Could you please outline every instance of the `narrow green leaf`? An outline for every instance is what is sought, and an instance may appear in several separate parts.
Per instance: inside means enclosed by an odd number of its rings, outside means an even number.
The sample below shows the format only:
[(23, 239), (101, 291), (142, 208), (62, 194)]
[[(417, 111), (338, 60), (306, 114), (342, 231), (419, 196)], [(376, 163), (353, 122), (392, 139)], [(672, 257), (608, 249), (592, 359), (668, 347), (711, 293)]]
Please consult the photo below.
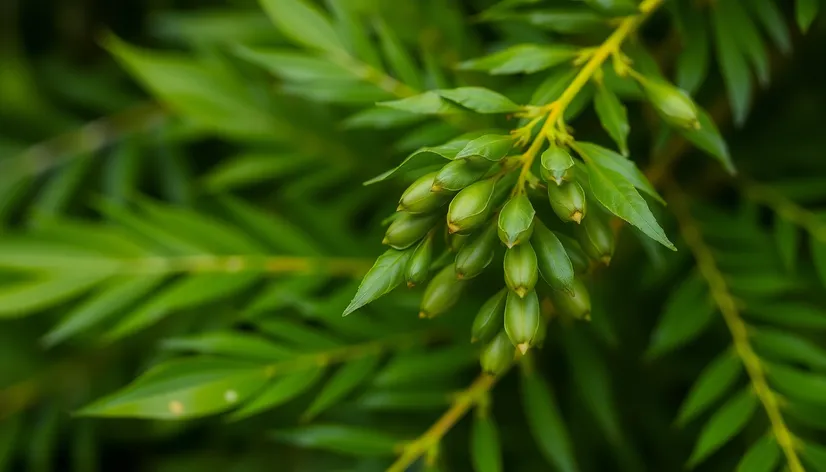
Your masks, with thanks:
[(792, 48), (791, 36), (782, 13), (776, 4), (771, 0), (750, 0), (749, 3), (757, 17), (771, 37), (777, 47), (785, 54), (789, 53)]
[(343, 316), (350, 314), (370, 302), (390, 292), (404, 280), (405, 267), (414, 252), (413, 248), (402, 251), (391, 249), (380, 256), (361, 282), (356, 294), (344, 311)]
[(738, 465), (736, 472), (771, 472), (775, 470), (780, 462), (781, 452), (779, 447), (773, 435), (769, 433), (763, 436), (750, 447)]
[(745, 58), (740, 51), (734, 36), (729, 28), (728, 19), (715, 7), (712, 11), (712, 18), (714, 27), (716, 48), (718, 59), (726, 85), (733, 113), (735, 125), (742, 126), (745, 122), (746, 118), (751, 107), (752, 93), (752, 79)]
[(371, 389), (354, 399), (353, 403), (360, 409), (364, 410), (384, 412), (427, 412), (443, 409), (450, 404), (451, 390), (426, 390), (420, 391), (407, 389), (403, 391), (378, 389)]
[(774, 359), (806, 365), (815, 369), (826, 369), (826, 351), (814, 343), (798, 335), (783, 331), (769, 328), (762, 327), (752, 332), (753, 342), (757, 351), (762, 354)]
[(583, 142), (578, 142), (577, 147), (585, 152), (591, 160), (599, 166), (603, 168), (611, 170), (620, 174), (631, 183), (634, 187), (650, 196), (659, 202), (665, 205), (665, 202), (645, 176), (637, 167), (633, 161), (622, 156), (611, 150), (591, 143)]
[(317, 366), (313, 366), (275, 379), (258, 394), (232, 413), (229, 417), (230, 422), (247, 418), (286, 403), (309, 389), (321, 378), (325, 369)]
[(357, 78), (350, 70), (334, 62), (315, 55), (300, 53), (294, 50), (237, 46), (234, 51), (238, 56), (262, 67), (280, 78), (291, 81), (312, 81), (317, 80), (340, 81), (353, 80)]
[(314, 164), (313, 159), (299, 158), (294, 155), (283, 155), (263, 153), (247, 153), (228, 158), (223, 161), (201, 178), (201, 183), (208, 192), (216, 193), (246, 187), (264, 182), (271, 182), (278, 178), (293, 174)]
[(769, 379), (778, 391), (790, 397), (818, 404), (822, 404), (826, 403), (826, 376), (808, 372), (774, 363), (771, 364), (767, 363), (767, 372)]
[(594, 196), (607, 210), (636, 227), (648, 236), (672, 250), (676, 249), (656, 220), (645, 201), (640, 195), (629, 180), (624, 175), (609, 168), (603, 167), (586, 153), (583, 157), (588, 165), (590, 186)]
[(594, 106), (602, 126), (611, 137), (617, 144), (623, 156), (628, 156), (629, 152), (627, 146), (627, 138), (630, 131), (630, 126), (628, 122), (627, 112), (625, 107), (616, 95), (603, 84), (599, 84), (596, 88), (597, 90), (594, 100)]
[(330, 408), (343, 399), (352, 392), (360, 385), (365, 382), (376, 369), (381, 358), (377, 356), (368, 356), (363, 358), (352, 361), (345, 364), (333, 375), (307, 409), (303, 415), (304, 420), (309, 420), (317, 416), (324, 411)]
[(706, 24), (701, 13), (692, 9), (685, 12), (679, 12), (686, 18), (680, 18), (684, 21), (683, 36), (683, 49), (677, 58), (676, 71), (676, 83), (678, 87), (693, 95), (704, 81), (708, 73), (710, 54), (709, 39)]
[(417, 95), (396, 100), (379, 102), (377, 105), (391, 108), (402, 111), (413, 113), (429, 115), (439, 115), (460, 113), (462, 110), (450, 102), (444, 99), (440, 93), (436, 91), (428, 91)]
[(797, 226), (785, 219), (778, 216), (775, 219), (773, 226), (773, 233), (778, 252), (785, 268), (790, 272), (794, 272), (799, 252), (800, 235)]
[(497, 427), (491, 416), (487, 415), (483, 416), (478, 413), (474, 418), (471, 433), (471, 458), (475, 472), (501, 472), (503, 469), (501, 453), (500, 441)]
[(292, 429), (272, 432), (271, 437), (276, 440), (305, 448), (318, 449), (334, 452), (351, 456), (391, 456), (401, 442), (384, 432), (358, 427), (338, 425), (311, 425)]
[(725, 16), (729, 27), (728, 31), (736, 40), (742, 52), (749, 60), (761, 85), (767, 85), (769, 81), (769, 60), (765, 46), (754, 22), (743, 7), (742, 2), (729, 2), (718, 6), (721, 15)]
[(813, 443), (805, 443), (802, 448), (802, 452), (804, 459), (810, 467), (813, 467), (814, 472), (826, 472), (826, 447)]
[(519, 111), (521, 108), (505, 96), (491, 90), (481, 87), (458, 87), (460, 88), (438, 90), (437, 93), (442, 97), (446, 99), (457, 103), (475, 112), (484, 114), (501, 113), (507, 113)]
[(699, 148), (720, 162), (726, 171), (732, 174), (736, 173), (735, 168), (725, 141), (719, 131), (716, 125), (707, 112), (698, 106), (698, 120), (700, 124), (700, 129), (679, 129), (678, 131), (687, 139)]
[(517, 74), (521, 73), (532, 74), (573, 60), (577, 53), (575, 48), (565, 45), (554, 45), (520, 44), (483, 57), (466, 61), (459, 64), (457, 69), (464, 70), (470, 70), (485, 71), (493, 75)]
[(415, 351), (396, 354), (373, 379), (373, 385), (387, 387), (417, 385), (424, 379), (433, 380), (433, 379), (453, 376), (456, 372), (473, 364), (477, 358), (475, 351), (468, 345), (457, 345), (452, 347), (427, 352)]
[(145, 297), (165, 280), (166, 276), (121, 276), (105, 284), (82, 303), (67, 313), (42, 339), (44, 345), (50, 347), (60, 343), (86, 330), (115, 315)]
[(371, 30), (365, 26), (363, 19), (360, 16), (361, 10), (358, 5), (347, 1), (332, 1), (325, 3), (330, 7), (334, 14), (339, 35), (346, 44), (353, 55), (367, 64), (379, 71), (383, 71), (383, 65), (377, 49), (370, 37)]
[(357, 112), (345, 119), (341, 124), (348, 129), (365, 129), (369, 128), (378, 129), (389, 129), (407, 126), (416, 123), (420, 122), (424, 119), (421, 115), (384, 107), (377, 107), (373, 108), (368, 108)]
[(488, 134), (479, 137), (469, 142), (455, 157), (457, 159), (473, 157), (481, 157), (490, 161), (496, 162), (507, 156), (514, 144), (514, 138), (510, 135), (504, 135)]
[(729, 441), (744, 428), (746, 424), (756, 411), (759, 403), (758, 399), (750, 389), (742, 391), (723, 405), (710, 419), (705, 425), (697, 442), (688, 463), (689, 468), (695, 466), (704, 460), (723, 445)]
[(295, 321), (282, 317), (275, 318), (271, 317), (257, 321), (256, 325), (261, 332), (282, 342), (287, 343), (298, 351), (318, 351), (339, 347), (343, 344), (334, 337), (311, 325), (300, 321)]
[(392, 70), (401, 81), (413, 89), (424, 89), (419, 69), (410, 55), (400, 40), (391, 28), (389, 28), (383, 20), (379, 19), (375, 22), (379, 42), (385, 57)]
[(182, 337), (170, 338), (161, 341), (160, 348), (164, 350), (180, 352), (190, 352), (207, 355), (222, 356), (238, 359), (245, 359), (269, 362), (288, 359), (296, 355), (293, 351), (271, 342), (260, 336), (240, 332), (228, 331), (214, 331)]
[(12, 284), (4, 284), (0, 289), (0, 318), (12, 318), (25, 316), (66, 301), (86, 292), (115, 274), (113, 270), (94, 273), (82, 274), (60, 272), (41, 276), (34, 279)]
[(743, 313), (748, 317), (782, 326), (793, 328), (812, 329), (826, 329), (826, 310), (815, 306), (797, 302), (766, 302), (761, 300), (760, 302), (747, 304)]
[(574, 455), (570, 437), (554, 397), (550, 389), (543, 379), (535, 374), (524, 374), (522, 377), (521, 390), (525, 415), (530, 430), (542, 454), (547, 462), (563, 472), (574, 472), (579, 470)]
[(702, 278), (695, 272), (670, 294), (659, 322), (653, 332), (651, 338), (651, 342), (646, 354), (648, 358), (658, 357), (693, 340), (707, 328), (713, 319), (716, 310), (710, 298), (707, 286)]
[(822, 283), (826, 286), (826, 243), (821, 242), (817, 238), (813, 237), (810, 239), (812, 259), (814, 265), (817, 273)]
[(806, 33), (816, 17), (819, 9), (819, 0), (796, 0), (795, 6), (795, 10), (797, 22), (802, 32)]
[(708, 364), (691, 387), (688, 395), (681, 406), (676, 423), (682, 426), (686, 424), (708, 409), (716, 401), (723, 397), (734, 385), (742, 373), (743, 369), (742, 362), (733, 352), (727, 350)]
[(306, 46), (333, 53), (343, 52), (345, 48), (329, 20), (315, 6), (304, 0), (260, 0), (261, 5), (274, 24), (289, 38)]
[(267, 380), (265, 367), (242, 362), (195, 357), (171, 361), (151, 369), (121, 391), (100, 399), (80, 410), (77, 414), (86, 416), (165, 419), (182, 419), (199, 417), (224, 411), (244, 401), (263, 387)]

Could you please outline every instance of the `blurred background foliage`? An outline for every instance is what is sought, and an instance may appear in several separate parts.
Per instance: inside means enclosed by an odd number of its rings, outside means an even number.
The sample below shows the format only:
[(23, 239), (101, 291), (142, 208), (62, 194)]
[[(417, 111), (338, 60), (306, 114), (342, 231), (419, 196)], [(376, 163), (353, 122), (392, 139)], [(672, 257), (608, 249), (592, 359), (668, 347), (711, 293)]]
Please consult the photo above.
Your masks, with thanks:
[[(507, 1), (493, 8), (490, 0), (357, 0), (325, 2), (340, 26), (373, 31), (378, 69), (383, 62), (397, 81), (382, 89), (371, 74), (355, 70), (356, 79), (329, 79), (340, 71), (293, 69), (254, 54), (257, 47), (295, 48), (254, 0), (4, 0), (0, 6), (0, 367), (0, 471), (384, 471), (403, 444), (426, 431), (478, 375), (475, 347), (467, 343), (471, 317), (501, 280), (482, 276), (448, 317), (426, 322), (416, 319), (421, 290), (397, 292), (344, 319), (340, 315), (380, 248), (382, 224), (409, 180), (397, 179), (364, 188), (361, 184), (420, 147), (445, 142), (468, 126), (512, 125), (505, 120), (474, 116), (471, 124), (369, 111), (373, 102), (428, 89), (470, 84), (488, 86), (524, 104), (552, 72), (505, 78), (455, 70), (455, 64), (513, 44), (565, 41), (579, 45), (597, 44), (611, 28), (601, 19), (593, 32), (587, 15), (557, 23), (549, 12), (578, 5), (567, 1)], [(748, 15), (720, 0), (713, 2), (672, 1), (645, 26), (636, 62), (675, 78), (717, 119), (739, 173), (734, 177), (663, 129), (643, 104), (629, 103), (631, 156), (655, 183), (672, 182), (663, 193), (669, 203), (657, 216), (680, 250), (666, 252), (624, 227), (614, 261), (589, 277), (594, 306), (592, 324), (554, 322), (544, 347), (506, 375), (412, 470), (499, 470), (477, 464), (500, 446), (506, 471), (678, 471), (691, 459), (698, 471), (734, 471), (747, 451), (756, 451), (744, 470), (778, 470), (782, 460), (735, 352), (724, 320), (747, 320), (745, 343), (759, 354), (786, 421), (797, 437), (806, 470), (826, 470), (826, 291), (826, 134), (822, 132), (826, 109), (826, 30), (818, 20), (802, 36), (792, 2), (776, 2), (777, 17), (761, 17), (768, 0), (750, 0)], [(223, 403), (205, 400), (182, 416), (202, 417), (247, 402), (226, 414), (182, 421), (158, 420), (182, 415), (173, 402), (128, 404), (105, 398), (159, 363), (165, 367), (144, 375), (234, 393)], [(585, 108), (575, 122), (577, 135), (608, 144), (594, 111)], [(732, 53), (719, 33), (722, 23), (732, 31), (760, 31)], [(72, 415), (85, 406), (90, 414), (154, 419), (94, 418)], [(714, 290), (715, 273), (728, 284), (724, 294)]]

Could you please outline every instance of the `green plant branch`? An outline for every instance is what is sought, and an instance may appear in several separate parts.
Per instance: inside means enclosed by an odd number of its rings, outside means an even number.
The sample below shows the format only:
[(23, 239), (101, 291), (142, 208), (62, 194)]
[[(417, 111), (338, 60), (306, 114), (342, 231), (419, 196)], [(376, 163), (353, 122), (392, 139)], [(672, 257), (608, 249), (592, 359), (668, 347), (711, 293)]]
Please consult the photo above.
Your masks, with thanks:
[(798, 205), (779, 192), (768, 186), (760, 184), (741, 178), (738, 183), (745, 193), (747, 197), (770, 208), (782, 218), (791, 222), (805, 229), (814, 238), (820, 242), (826, 244), (826, 221), (821, 220), (817, 215)]
[(616, 30), (599, 46), (589, 51), (590, 57), (558, 99), (541, 108), (548, 114), (545, 122), (528, 149), (523, 155), (523, 164), (516, 186), (517, 193), (523, 189), (531, 167), (546, 139), (551, 141), (556, 133), (567, 134), (564, 124), (564, 112), (584, 87), (601, 68), (604, 62), (613, 55), (619, 53), (621, 46), (656, 9), (661, 6), (664, 0), (644, 0), (639, 7), (640, 13), (624, 18)]
[(467, 389), (458, 393), (450, 408), (420, 437), (405, 446), (402, 454), (387, 470), (387, 472), (404, 472), (420, 457), (438, 444), (448, 431), (475, 405), (484, 399), (489, 391), (495, 384), (497, 377), (482, 373)]
[(730, 292), (724, 277), (717, 265), (712, 252), (703, 239), (700, 228), (691, 215), (686, 195), (675, 184), (671, 182), (668, 200), (678, 223), (682, 236), (693, 256), (701, 274), (708, 284), (712, 296), (722, 315), (731, 335), (736, 353), (746, 369), (753, 389), (763, 406), (770, 421), (772, 432), (785, 456), (790, 472), (805, 472), (795, 448), (795, 438), (786, 424), (780, 410), (779, 398), (771, 389), (766, 379), (765, 368), (749, 342), (747, 325), (740, 316), (736, 301)]

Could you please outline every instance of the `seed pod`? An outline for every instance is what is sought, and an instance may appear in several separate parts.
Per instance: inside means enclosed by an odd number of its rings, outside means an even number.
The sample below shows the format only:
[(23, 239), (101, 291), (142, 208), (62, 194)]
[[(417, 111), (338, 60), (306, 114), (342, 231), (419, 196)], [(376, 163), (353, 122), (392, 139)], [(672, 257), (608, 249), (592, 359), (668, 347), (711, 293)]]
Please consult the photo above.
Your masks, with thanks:
[(523, 299), (513, 292), (509, 292), (506, 302), (504, 321), (505, 330), (512, 343), (524, 354), (534, 343), (541, 325), (541, 317), (539, 301), (536, 292), (531, 290)]
[(512, 363), (515, 352), (513, 345), (504, 331), (500, 331), (488, 344), (483, 347), (480, 356), (480, 363), (483, 371), (491, 375), (500, 375), (506, 371)]
[(590, 266), (590, 260), (577, 241), (563, 234), (554, 232), (554, 234), (562, 244), (572, 264), (575, 274), (582, 274), (587, 272)]
[(413, 215), (409, 213), (403, 212), (389, 225), (382, 243), (400, 250), (409, 247), (421, 239), (434, 225), (438, 219), (438, 215)]
[(534, 227), (535, 211), (528, 197), (524, 194), (519, 194), (507, 201), (499, 214), (498, 223), (498, 231), (499, 239), (509, 248), (521, 243), (530, 239)]
[(558, 313), (578, 319), (590, 320), (591, 307), (590, 296), (585, 286), (580, 280), (576, 280), (573, 285), (573, 291), (570, 293), (562, 291), (552, 291), (550, 295), (554, 307)]
[(454, 160), (445, 165), (441, 170), (437, 172), (432, 184), (431, 191), (436, 193), (453, 192), (461, 190), (480, 179), (487, 171), (491, 166), (490, 162), (484, 159), (479, 159), (467, 158)]
[(504, 259), (504, 273), (506, 285), (520, 297), (523, 297), (534, 288), (538, 279), (538, 265), (536, 253), (530, 243), (526, 243), (510, 248), (506, 251)]
[(438, 208), (447, 202), (449, 198), (449, 193), (439, 193), (431, 192), (431, 188), (437, 172), (425, 174), (408, 187), (402, 195), (399, 203), (398, 210), (414, 214), (430, 212)]
[(479, 341), (486, 343), (490, 341), (496, 334), (502, 330), (503, 324), (505, 304), (508, 290), (504, 287), (492, 297), (487, 300), (480, 309), (473, 322), (471, 333), (471, 343)]
[(569, 181), (573, 179), (573, 171), (574, 161), (569, 152), (563, 148), (552, 144), (541, 156), (541, 162), (540, 175), (543, 180), (547, 182), (554, 182), (559, 186), (565, 181)]
[(463, 246), (456, 255), (455, 264), (456, 275), (458, 279), (470, 279), (480, 275), (493, 259), (497, 245), (497, 239), (495, 226), (490, 224), (477, 236)]
[(552, 209), (562, 221), (566, 222), (573, 221), (579, 224), (585, 216), (586, 212), (586, 197), (583, 189), (578, 182), (565, 182), (558, 186), (548, 185), (548, 195)]
[(455, 253), (459, 251), (467, 243), (470, 238), (470, 234), (462, 234), (454, 233), (452, 234), (448, 233), (447, 240), (448, 250)]
[(451, 264), (441, 270), (430, 282), (425, 290), (421, 303), (419, 317), (422, 318), (432, 318), (445, 312), (451, 308), (456, 302), (461, 294), (466, 282), (456, 279), (454, 266)]
[(638, 12), (638, 5), (632, 0), (585, 0), (585, 3), (592, 8), (605, 15), (616, 16), (624, 16), (631, 15)]
[(699, 129), (700, 125), (697, 108), (693, 100), (682, 90), (663, 80), (659, 79), (646, 78), (639, 81), (647, 97), (659, 114), (665, 121), (673, 126), (691, 129)]
[(583, 251), (591, 258), (600, 261), (607, 266), (610, 262), (614, 251), (614, 236), (609, 226), (598, 217), (592, 217), (584, 220), (583, 224), (576, 228), (576, 236)]
[(492, 210), (491, 200), (497, 183), (494, 179), (486, 179), (470, 185), (459, 192), (450, 203), (447, 215), (448, 229), (450, 233), (468, 233), (479, 227), (487, 221)]
[(567, 253), (562, 243), (557, 236), (540, 222), (538, 222), (535, 229), (531, 242), (536, 254), (539, 271), (545, 281), (555, 290), (570, 290), (574, 280), (574, 269)]
[(432, 236), (428, 236), (421, 241), (408, 262), (406, 267), (405, 274), (407, 286), (410, 287), (424, 283), (427, 279), (432, 259), (433, 245)]

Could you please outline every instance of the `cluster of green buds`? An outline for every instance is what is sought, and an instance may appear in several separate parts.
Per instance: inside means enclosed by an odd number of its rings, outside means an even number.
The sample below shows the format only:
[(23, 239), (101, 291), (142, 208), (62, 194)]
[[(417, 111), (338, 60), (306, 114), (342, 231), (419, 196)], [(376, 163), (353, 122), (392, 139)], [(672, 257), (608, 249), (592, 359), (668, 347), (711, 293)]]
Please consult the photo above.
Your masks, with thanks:
[[(589, 210), (588, 195), (577, 177), (575, 160), (564, 145), (553, 143), (541, 154), (540, 180), (535, 178), (522, 186), (523, 156), (506, 157), (497, 162), (473, 156), (454, 159), (438, 170), (419, 177), (403, 193), (394, 219), (387, 229), (383, 243), (397, 250), (413, 250), (404, 270), (406, 282), (410, 287), (426, 283), (433, 268), (436, 272), (427, 285), (421, 302), (420, 317), (431, 318), (450, 311), (469, 281), (483, 273), (499, 255), (504, 269), (504, 287), (483, 304), (471, 327), (471, 342), (482, 344), (480, 360), (484, 371), (494, 374), (501, 373), (513, 360), (517, 350), (523, 354), (533, 346), (540, 346), (545, 338), (548, 316), (554, 315), (590, 320), (590, 297), (580, 277), (588, 271), (593, 262), (608, 264), (614, 251), (613, 232), (598, 210)], [(550, 209), (559, 219), (546, 225), (537, 215), (534, 203), (541, 210)], [(439, 258), (435, 246), (443, 242), (445, 250)]]

